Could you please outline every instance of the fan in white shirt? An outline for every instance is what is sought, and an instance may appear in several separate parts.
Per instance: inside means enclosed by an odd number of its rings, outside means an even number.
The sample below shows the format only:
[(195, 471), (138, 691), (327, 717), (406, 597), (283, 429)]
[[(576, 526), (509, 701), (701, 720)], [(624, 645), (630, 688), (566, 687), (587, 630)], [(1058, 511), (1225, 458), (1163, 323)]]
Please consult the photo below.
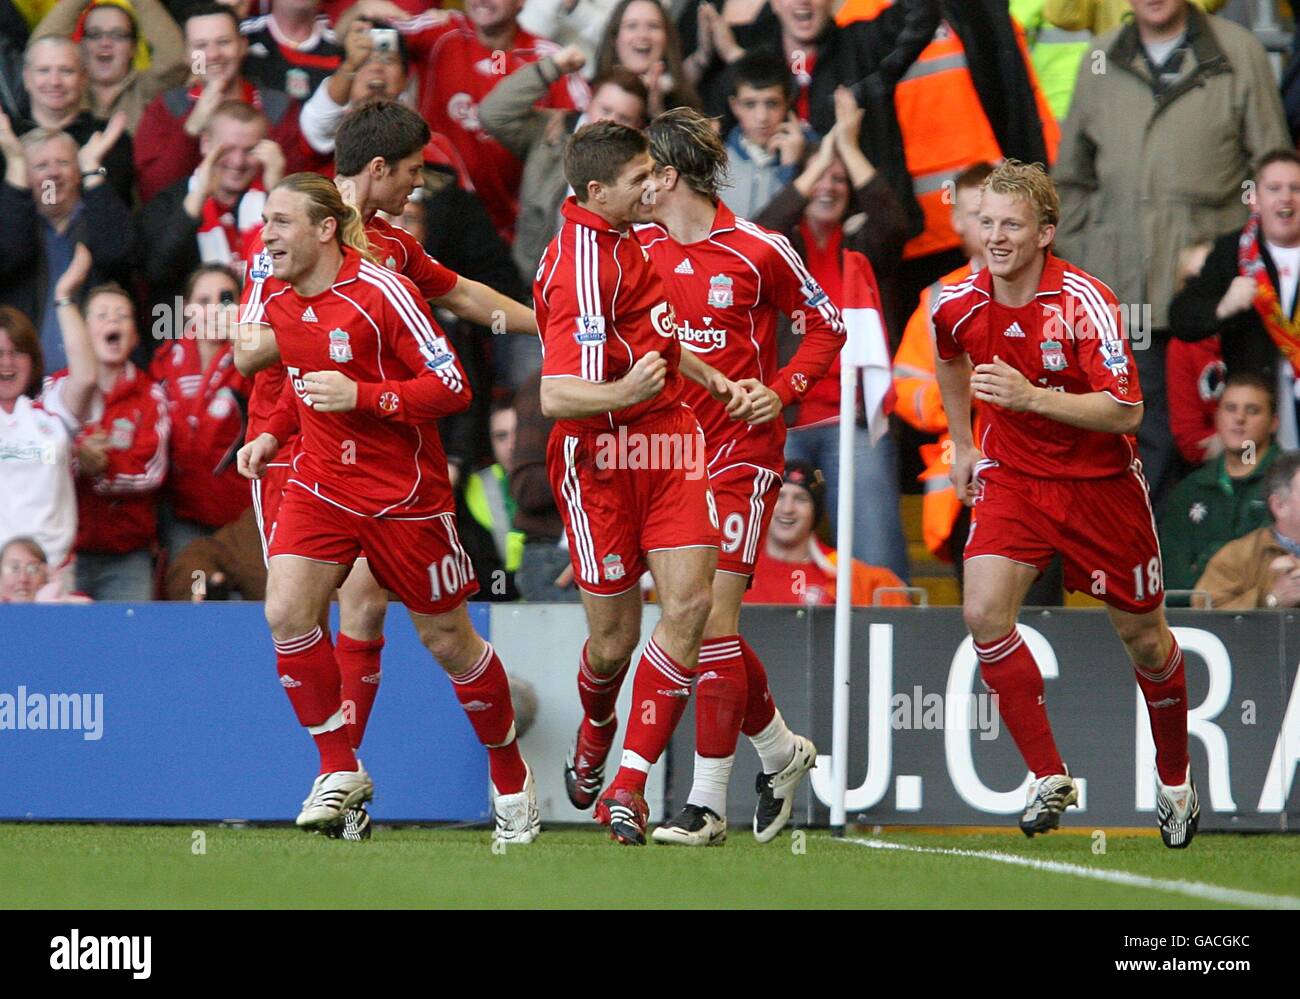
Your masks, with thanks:
[(66, 562), (76, 539), (77, 503), (71, 466), (72, 442), (88, 410), (95, 385), (95, 360), (81, 315), (72, 299), (89, 272), (92, 258), (84, 246), (78, 245), (73, 261), (56, 284), (55, 297), (69, 365), (69, 385), (58, 401), (49, 405), (32, 401), (42, 385), (43, 363), (38, 335), (29, 319), (15, 308), (0, 307), (0, 492), (6, 499), (0, 506), (0, 544), (19, 535), (37, 540), (56, 570)]

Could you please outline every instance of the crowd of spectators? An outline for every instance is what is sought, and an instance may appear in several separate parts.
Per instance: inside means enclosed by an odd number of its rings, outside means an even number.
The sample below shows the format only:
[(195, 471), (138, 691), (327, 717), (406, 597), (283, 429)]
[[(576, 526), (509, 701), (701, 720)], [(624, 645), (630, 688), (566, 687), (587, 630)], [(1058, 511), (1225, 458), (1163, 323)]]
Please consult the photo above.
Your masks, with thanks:
[[(0, 601), (260, 598), (266, 578), (248, 490), (231, 463), (244, 434), (250, 382), (235, 370), (228, 335), (268, 189), (300, 169), (334, 175), (334, 136), (349, 108), (374, 97), (406, 102), (431, 126), (420, 189), (397, 221), (456, 273), (523, 303), (568, 192), (560, 161), (567, 136), (590, 121), (642, 126), (666, 108), (693, 106), (714, 118), (729, 155), (728, 208), (786, 236), (819, 284), (840, 304), (855, 294), (847, 253), (868, 261), (895, 367), (889, 431), (873, 428), (862, 392), (855, 420), (854, 602), (901, 602), (912, 573), (899, 496), (923, 492), (922, 540), (931, 558), (959, 566), (970, 516), (947, 484), (944, 415), (934, 377), (928, 313), (939, 286), (982, 267), (978, 188), (992, 164), (1006, 157), (1048, 164), (1062, 195), (1055, 251), (1107, 282), (1123, 304), (1147, 405), (1138, 443), (1161, 532), (1169, 590), (1201, 590), (1233, 606), (1300, 606), (1300, 525), (1290, 508), (1300, 430), (1300, 158), (1295, 151), (1300, 58), (1275, 63), (1226, 0), (472, 0), (441, 6), (418, 0), (0, 0)], [(443, 425), (463, 537), (489, 599), (576, 600), (544, 457), (549, 424), (538, 406), (539, 343), (454, 316), (437, 301), (434, 310), (466, 364), (477, 402)], [(780, 602), (833, 600), (840, 431), (838, 368), (787, 414), (789, 471), (750, 598)], [(1029, 602), (1059, 601), (1060, 576), (1048, 570)], [(782, 357), (794, 350), (800, 330), (786, 323), (779, 332)]]

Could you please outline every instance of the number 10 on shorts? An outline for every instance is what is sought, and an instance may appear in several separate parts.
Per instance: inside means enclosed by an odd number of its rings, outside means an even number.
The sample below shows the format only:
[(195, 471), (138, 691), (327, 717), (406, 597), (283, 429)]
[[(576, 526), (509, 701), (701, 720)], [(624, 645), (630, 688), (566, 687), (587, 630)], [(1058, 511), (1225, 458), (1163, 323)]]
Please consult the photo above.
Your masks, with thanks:
[(436, 601), (442, 599), (444, 593), (449, 596), (457, 592), (467, 584), (457, 557), (449, 553), (439, 561), (432, 562), (428, 567), (431, 590), (431, 600)]

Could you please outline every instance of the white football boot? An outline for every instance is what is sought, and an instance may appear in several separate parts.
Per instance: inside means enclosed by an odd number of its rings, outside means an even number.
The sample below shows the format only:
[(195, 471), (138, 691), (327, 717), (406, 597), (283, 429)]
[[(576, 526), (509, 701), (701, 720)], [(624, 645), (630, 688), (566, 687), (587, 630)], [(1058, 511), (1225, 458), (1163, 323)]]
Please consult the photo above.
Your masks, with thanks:
[(1170, 786), (1161, 783), (1157, 772), (1157, 797), (1156, 806), (1157, 820), (1164, 845), (1172, 849), (1187, 848), (1197, 831), (1199, 820), (1199, 801), (1194, 782), (1191, 777), (1189, 763), (1185, 781), (1182, 785)]
[(1059, 827), (1060, 816), (1065, 808), (1078, 803), (1078, 788), (1067, 771), (1063, 774), (1048, 775), (1031, 783), (1027, 793), (1026, 807), (1018, 826), (1030, 839), (1036, 834), (1046, 833)]
[(492, 836), (492, 841), (510, 845), (531, 843), (540, 834), (541, 828), (538, 802), (531, 768), (526, 764), (526, 777), (523, 790), (510, 794), (499, 794), (494, 784), (491, 788), (495, 824)]
[(296, 820), (297, 827), (312, 829), (322, 829), (334, 826), (341, 822), (345, 811), (354, 806), (370, 800), (373, 795), (373, 782), (358, 759), (358, 769), (354, 771), (343, 771), (321, 774), (316, 778)]
[(688, 803), (676, 817), (656, 828), (651, 837), (657, 842), (672, 845), (695, 846), (706, 846), (719, 845), (725, 842), (727, 833), (727, 823), (725, 817), (719, 817), (712, 809)]
[(793, 738), (795, 743), (795, 750), (791, 760), (782, 770), (774, 774), (759, 773), (756, 780), (756, 788), (759, 798), (753, 820), (753, 834), (760, 843), (768, 842), (777, 836), (787, 823), (792, 813), (795, 791), (800, 781), (815, 766), (817, 754), (816, 747), (810, 739), (796, 734)]

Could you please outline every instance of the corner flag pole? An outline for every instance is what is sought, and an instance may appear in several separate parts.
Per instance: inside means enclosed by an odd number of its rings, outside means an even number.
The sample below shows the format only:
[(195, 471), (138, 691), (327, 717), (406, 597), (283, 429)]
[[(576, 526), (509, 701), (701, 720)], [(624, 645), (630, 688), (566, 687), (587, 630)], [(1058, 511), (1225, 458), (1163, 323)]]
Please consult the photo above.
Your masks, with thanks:
[(834, 835), (843, 836), (846, 824), (847, 768), (851, 684), (850, 659), (852, 612), (852, 557), (855, 515), (854, 479), (858, 381), (861, 372), (869, 437), (873, 445), (887, 432), (889, 400), (892, 389), (889, 344), (881, 318), (879, 293), (870, 264), (864, 255), (851, 251), (844, 253), (844, 306), (842, 310), (847, 337), (841, 353), (838, 477), (836, 595), (834, 640), (831, 828)]

